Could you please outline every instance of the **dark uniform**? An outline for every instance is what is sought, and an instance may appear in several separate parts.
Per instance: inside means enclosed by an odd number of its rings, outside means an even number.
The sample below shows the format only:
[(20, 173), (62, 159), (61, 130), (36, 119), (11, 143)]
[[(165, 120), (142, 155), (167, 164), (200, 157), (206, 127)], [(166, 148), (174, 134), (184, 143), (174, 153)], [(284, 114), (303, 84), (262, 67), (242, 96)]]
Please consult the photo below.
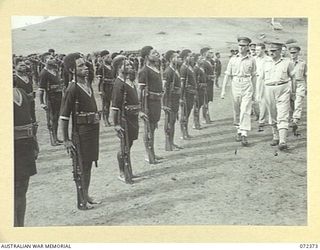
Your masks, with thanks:
[(14, 226), (24, 226), (24, 218), (26, 207), (26, 195), (28, 188), (30, 176), (37, 174), (35, 158), (36, 158), (35, 130), (32, 123), (32, 119), (30, 109), (30, 103), (28, 95), (21, 89), (14, 89), (18, 98), (14, 97), (14, 199), (14, 207), (15, 211), (14, 218)]
[[(196, 93), (196, 81), (194, 69), (189, 65), (183, 64), (180, 69), (181, 82), (182, 82), (185, 94), (186, 108), (186, 114), (185, 114), (187, 119), (186, 124), (185, 123), (187, 133), (187, 137), (189, 136), (188, 131), (188, 121), (194, 102), (194, 97)], [(181, 98), (185, 98), (182, 95)], [(180, 126), (183, 126), (182, 122)], [(179, 120), (182, 121), (182, 119)]]
[[(147, 90), (147, 107), (144, 107), (148, 110), (143, 110), (147, 114), (150, 125), (151, 135), (150, 141), (150, 150), (151, 154), (155, 157), (154, 148), (154, 133), (161, 115), (161, 108), (162, 90), (163, 92), (162, 85), (162, 81), (160, 71), (156, 69), (152, 68), (147, 65), (145, 65), (139, 73), (138, 77), (138, 81), (141, 88)], [(144, 135), (144, 140), (146, 148), (149, 148), (147, 136), (146, 132)]]
[[(92, 162), (98, 160), (99, 150), (99, 122), (96, 102), (94, 96), (92, 88), (90, 92), (88, 92), (79, 84), (74, 82), (70, 82), (65, 94), (62, 105), (60, 115), (60, 119), (67, 120), (71, 119), (70, 118), (71, 113), (72, 115), (73, 126), (72, 130), (74, 133), (75, 126), (74, 122), (77, 121), (77, 125), (76, 126), (79, 134), (80, 142), (81, 157), (83, 162)], [(78, 109), (79, 114), (79, 118), (75, 117), (76, 100), (79, 102)], [(84, 164), (85, 167), (89, 164)]]
[[(138, 139), (139, 125), (138, 121), (138, 117), (140, 106), (136, 87), (132, 81), (128, 80), (128, 78), (125, 82), (123, 78), (117, 77), (114, 83), (114, 87), (112, 99), (112, 109), (120, 111), (118, 119), (120, 120), (119, 124), (128, 136), (129, 156), (129, 162), (130, 160), (130, 150), (133, 144), (134, 140)], [(119, 166), (120, 171), (120, 175), (124, 173), (125, 162), (122, 156), (121, 148), (117, 155)], [(129, 164), (131, 165), (131, 161)]]
[(205, 73), (204, 69), (196, 65), (194, 68), (195, 75), (196, 81), (197, 97), (195, 101), (195, 105), (197, 105), (198, 112), (196, 114), (196, 108), (194, 108), (194, 120), (195, 128), (199, 128), (200, 127), (199, 116), (200, 110), (204, 103), (205, 95), (205, 89), (207, 86), (207, 76)]
[(32, 79), (29, 77), (22, 77), (17, 74), (14, 76), (13, 82), (14, 80), (14, 86), (16, 86), (16, 87), (24, 90), (28, 97), (30, 101), (30, 109), (32, 120), (32, 122), (36, 122), (35, 107), (35, 94), (33, 90)]
[(40, 79), (39, 90), (42, 90), (46, 92), (46, 102), (48, 109), (49, 115), (48, 119), (51, 121), (47, 121), (52, 127), (53, 136), (55, 140), (57, 140), (58, 122), (62, 96), (63, 84), (61, 84), (61, 80), (57, 72), (55, 71), (50, 71), (46, 68), (43, 68), (40, 74)]
[(106, 125), (110, 125), (109, 120), (110, 107), (112, 96), (114, 80), (114, 74), (113, 69), (111, 65), (108, 65), (103, 64), (98, 67), (97, 75), (101, 77), (100, 78), (98, 87), (99, 91), (101, 94), (103, 117), (105, 124)]
[(138, 79), (139, 85), (147, 86), (149, 94), (148, 99), (148, 113), (147, 115), (151, 124), (154, 126), (154, 130), (157, 126), (157, 124), (160, 119), (161, 113), (161, 103), (162, 91), (163, 91), (162, 87), (162, 83), (160, 71), (157, 70), (148, 66), (144, 66), (139, 73)]
[(169, 127), (170, 127), (169, 138), (170, 143), (173, 147), (174, 141), (175, 123), (177, 119), (178, 115), (179, 107), (179, 102), (181, 94), (181, 83), (180, 76), (179, 72), (169, 65), (165, 70), (164, 72), (163, 79), (165, 87), (165, 91), (163, 99), (164, 100), (163, 104), (169, 108), (170, 108)]
[(207, 76), (207, 86), (208, 102), (213, 101), (213, 93), (214, 77), (214, 63), (213, 65), (211, 61), (205, 60), (204, 63), (204, 70)]

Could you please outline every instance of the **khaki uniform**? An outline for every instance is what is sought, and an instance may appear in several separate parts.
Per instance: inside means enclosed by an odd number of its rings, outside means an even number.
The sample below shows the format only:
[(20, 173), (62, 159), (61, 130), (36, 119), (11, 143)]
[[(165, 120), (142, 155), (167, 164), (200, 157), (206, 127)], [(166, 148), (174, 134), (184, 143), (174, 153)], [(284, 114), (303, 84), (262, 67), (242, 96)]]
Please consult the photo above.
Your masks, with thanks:
[[(261, 76), (261, 80), (264, 81), (265, 87), (265, 94), (266, 102), (269, 114), (269, 122), (273, 127), (273, 140), (280, 140), (280, 142), (286, 142), (287, 135), (289, 114), (290, 108), (291, 78), (294, 74), (294, 67), (291, 61), (287, 59), (281, 58), (276, 62), (272, 61), (265, 61), (262, 67)], [(280, 134), (280, 138), (279, 137), (279, 132)]]
[[(261, 98), (258, 102), (259, 108), (259, 123), (260, 125), (264, 125), (266, 123), (267, 111), (266, 101), (265, 94), (265, 87), (264, 82), (258, 81), (257, 80), (256, 93), (256, 100), (258, 100), (258, 96), (259, 94)], [(262, 66), (265, 61), (272, 61), (272, 60), (269, 56), (265, 55), (262, 57), (257, 56), (255, 57), (257, 69), (257, 79), (261, 74)]]
[(254, 58), (247, 55), (244, 58), (239, 55), (230, 58), (225, 74), (232, 78), (231, 82), (233, 101), (234, 123), (238, 129), (238, 133), (241, 133), (246, 136), (247, 131), (251, 131), (251, 115), (252, 103), (253, 87), (251, 78), (256, 75), (256, 63)]
[(295, 122), (301, 119), (302, 106), (305, 95), (306, 86), (307, 66), (305, 62), (301, 59), (296, 60), (298, 61), (293, 62), (294, 66), (294, 73), (296, 81), (296, 94), (294, 104), (293, 119)]

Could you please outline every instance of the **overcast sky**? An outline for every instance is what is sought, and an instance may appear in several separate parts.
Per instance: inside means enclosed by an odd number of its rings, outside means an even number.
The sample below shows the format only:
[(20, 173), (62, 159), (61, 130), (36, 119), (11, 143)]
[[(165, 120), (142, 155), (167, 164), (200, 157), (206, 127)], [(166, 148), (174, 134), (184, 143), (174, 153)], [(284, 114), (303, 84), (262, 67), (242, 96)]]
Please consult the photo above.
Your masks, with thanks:
[(52, 20), (57, 18), (61, 18), (64, 16), (12, 16), (11, 20), (12, 24), (12, 29), (19, 28), (34, 24), (40, 23), (45, 21)]

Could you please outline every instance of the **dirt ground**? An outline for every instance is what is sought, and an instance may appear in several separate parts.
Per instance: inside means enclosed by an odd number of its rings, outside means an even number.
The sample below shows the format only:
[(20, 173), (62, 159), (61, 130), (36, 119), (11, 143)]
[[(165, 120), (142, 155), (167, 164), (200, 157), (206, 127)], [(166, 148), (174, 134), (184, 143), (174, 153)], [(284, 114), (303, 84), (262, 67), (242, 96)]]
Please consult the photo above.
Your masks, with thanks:
[[(216, 89), (214, 101), (210, 105), (211, 116), (215, 122), (208, 125), (203, 124), (201, 130), (192, 129), (193, 121), (190, 122), (190, 133), (194, 137), (186, 141), (180, 139), (180, 130), (177, 123), (175, 141), (184, 147), (182, 151), (164, 152), (164, 115), (162, 115), (156, 135), (156, 153), (165, 158), (159, 165), (150, 165), (144, 161), (145, 154), (143, 143), (143, 124), (140, 123), (139, 139), (135, 141), (132, 150), (132, 164), (134, 173), (142, 177), (132, 185), (124, 184), (117, 179), (118, 173), (116, 154), (119, 146), (119, 142), (112, 127), (100, 126), (100, 148), (99, 167), (92, 170), (91, 195), (103, 202), (90, 211), (80, 211), (76, 209), (76, 189), (72, 177), (71, 161), (63, 146), (54, 147), (50, 146), (44, 111), (37, 106), (37, 117), (40, 122), (38, 137), (41, 151), (37, 162), (38, 174), (31, 178), (27, 199), (26, 226), (103, 225), (301, 225), (307, 225), (307, 168), (306, 155), (307, 133), (305, 108), (300, 129), (301, 136), (295, 138), (290, 130), (288, 139), (289, 151), (281, 152), (268, 144), (272, 140), (271, 130), (268, 126), (264, 132), (257, 132), (257, 123), (252, 116), (252, 130), (249, 135), (250, 146), (245, 148), (234, 141), (235, 129), (232, 125), (232, 114), (230, 88), (225, 99), (220, 99), (220, 90)], [(100, 101), (96, 94), (98, 105)]]

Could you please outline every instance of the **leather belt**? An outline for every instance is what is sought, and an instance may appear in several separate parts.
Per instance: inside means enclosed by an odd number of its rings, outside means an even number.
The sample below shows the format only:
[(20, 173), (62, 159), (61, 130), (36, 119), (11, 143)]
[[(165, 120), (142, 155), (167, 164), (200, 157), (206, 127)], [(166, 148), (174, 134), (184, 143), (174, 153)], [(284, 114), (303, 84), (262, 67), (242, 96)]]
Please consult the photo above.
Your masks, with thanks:
[(149, 91), (149, 94), (148, 92), (150, 100), (161, 100), (163, 93), (161, 92), (153, 92)]
[(289, 82), (290, 81), (286, 81), (284, 82), (277, 82), (266, 84), (264, 85), (269, 86), (277, 86), (285, 84)]
[(77, 125), (78, 124), (98, 124), (100, 120), (100, 114), (97, 112), (82, 112), (84, 113), (80, 113), (75, 116)]
[(14, 126), (14, 140), (16, 140), (30, 138), (34, 137), (34, 132), (33, 125), (32, 123), (30, 124), (19, 126)]

